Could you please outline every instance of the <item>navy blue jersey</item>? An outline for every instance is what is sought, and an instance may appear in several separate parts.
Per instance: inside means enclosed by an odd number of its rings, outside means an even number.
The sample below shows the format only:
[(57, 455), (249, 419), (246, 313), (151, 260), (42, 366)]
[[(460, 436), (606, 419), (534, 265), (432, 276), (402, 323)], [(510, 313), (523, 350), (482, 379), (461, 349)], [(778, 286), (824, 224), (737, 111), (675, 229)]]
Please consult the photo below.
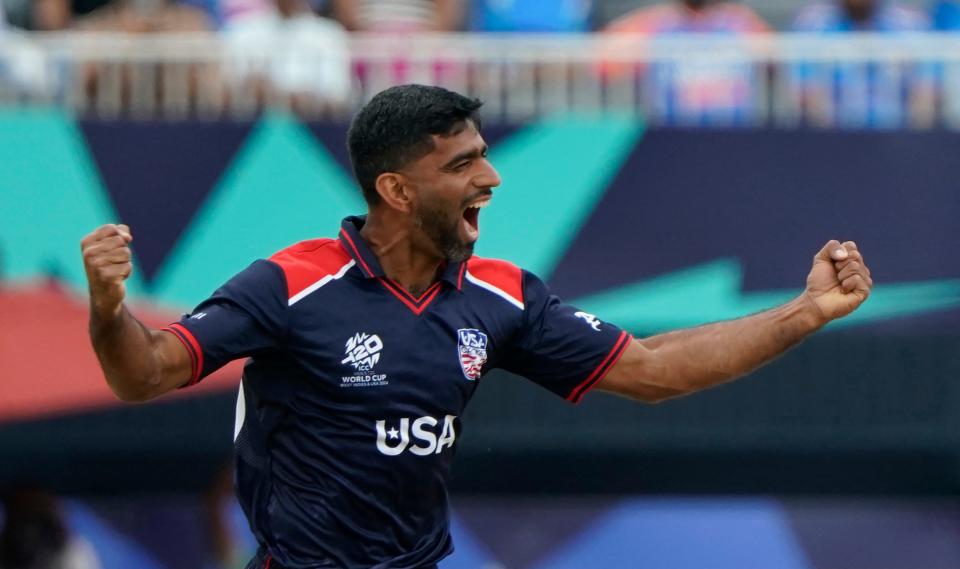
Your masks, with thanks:
[(235, 358), (247, 357), (240, 391), (235, 437), (237, 492), (258, 541), (281, 566), (293, 568), (342, 567), (412, 568), (433, 565), (454, 550), (449, 535), (446, 481), (462, 427), (460, 417), (483, 375), (496, 367), (520, 374), (574, 403), (614, 365), (630, 340), (627, 333), (559, 301), (538, 278), (507, 262), (474, 257), (465, 263), (447, 263), (437, 282), (416, 298), (387, 276), (359, 234), (364, 218), (346, 218), (338, 239), (307, 240), (248, 266), (169, 330), (182, 340), (193, 358), (193, 384)]

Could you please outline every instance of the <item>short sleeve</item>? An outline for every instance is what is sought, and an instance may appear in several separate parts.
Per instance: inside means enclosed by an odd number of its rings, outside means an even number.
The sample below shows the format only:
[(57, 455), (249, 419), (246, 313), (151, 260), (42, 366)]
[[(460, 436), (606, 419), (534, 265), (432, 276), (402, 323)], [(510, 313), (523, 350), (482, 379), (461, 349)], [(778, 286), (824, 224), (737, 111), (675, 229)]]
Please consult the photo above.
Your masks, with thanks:
[(509, 349), (509, 354), (498, 363), (498, 367), (523, 376), (576, 404), (590, 388), (603, 378), (618, 360), (632, 337), (617, 327), (562, 301), (536, 276), (524, 271), (523, 276), (524, 314), (521, 329)]
[(270, 261), (258, 260), (230, 280), (194, 309), (192, 313), (184, 315), (180, 321), (164, 329), (175, 335), (185, 346), (191, 355), (193, 370), (190, 386), (233, 360), (277, 348), (281, 345), (286, 332), (287, 301), (285, 279), (281, 269)]

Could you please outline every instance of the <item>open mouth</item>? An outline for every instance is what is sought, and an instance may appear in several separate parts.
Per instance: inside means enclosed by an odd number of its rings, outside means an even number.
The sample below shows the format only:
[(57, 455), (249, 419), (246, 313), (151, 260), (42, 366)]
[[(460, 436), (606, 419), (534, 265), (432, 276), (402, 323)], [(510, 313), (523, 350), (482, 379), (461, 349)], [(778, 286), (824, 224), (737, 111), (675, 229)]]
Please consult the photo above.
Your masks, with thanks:
[(479, 218), (480, 210), (488, 206), (491, 200), (490, 196), (484, 196), (484, 197), (465, 208), (463, 214), (463, 226), (467, 239), (474, 242), (479, 236)]

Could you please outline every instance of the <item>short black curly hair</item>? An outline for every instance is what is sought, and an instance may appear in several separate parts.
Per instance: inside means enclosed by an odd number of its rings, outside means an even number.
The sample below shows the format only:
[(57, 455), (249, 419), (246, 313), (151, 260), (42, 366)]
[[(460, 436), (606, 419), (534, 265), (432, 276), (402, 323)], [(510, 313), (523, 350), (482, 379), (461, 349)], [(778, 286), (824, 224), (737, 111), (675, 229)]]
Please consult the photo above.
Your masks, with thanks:
[(440, 87), (409, 84), (389, 88), (377, 94), (354, 117), (348, 133), (348, 148), (355, 177), (369, 206), (381, 201), (375, 187), (377, 177), (384, 172), (395, 171), (401, 167), (428, 154), (434, 147), (431, 136), (455, 134), (468, 119), (480, 130), (480, 118), (478, 112), (483, 102)]

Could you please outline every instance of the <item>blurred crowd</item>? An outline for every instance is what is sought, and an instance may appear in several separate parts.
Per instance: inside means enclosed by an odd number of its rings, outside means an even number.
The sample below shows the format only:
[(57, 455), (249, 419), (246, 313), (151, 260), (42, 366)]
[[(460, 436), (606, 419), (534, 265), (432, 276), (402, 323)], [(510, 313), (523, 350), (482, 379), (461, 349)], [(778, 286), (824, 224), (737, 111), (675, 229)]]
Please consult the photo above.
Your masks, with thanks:
[(781, 3), (794, 12), (793, 23), (767, 22), (748, 3), (713, 0), (687, 0), (658, 3), (646, 0), (1, 0), (0, 21), (26, 30), (47, 31), (70, 30), (101, 30), (133, 32), (229, 30), (258, 21), (309, 17), (327, 19), (331, 24), (345, 31), (385, 32), (462, 31), (499, 32), (548, 32), (557, 33), (602, 31), (641, 33), (698, 32), (744, 33), (776, 29), (825, 32), (947, 30), (960, 30), (960, 2), (953, 0), (934, 0), (929, 6), (915, 1), (902, 3), (897, 0), (828, 0)]
[[(354, 31), (397, 36), (422, 32), (572, 33), (598, 32), (605, 37), (629, 36), (655, 38), (684, 34), (745, 35), (776, 31), (795, 31), (827, 35), (867, 32), (879, 35), (960, 29), (960, 0), (935, 0), (932, 5), (903, 4), (898, 0), (823, 0), (789, 4), (793, 18), (771, 23), (747, 3), (722, 0), (669, 0), (659, 3), (630, 0), (0, 0), (0, 27), (40, 31), (118, 32), (133, 33), (217, 31), (232, 48), (230, 64), (216, 68), (188, 68), (184, 73), (189, 92), (202, 90), (201, 77), (214, 77), (226, 85), (245, 84), (261, 107), (273, 91), (293, 98), (292, 107), (343, 110), (355, 104), (356, 81), (366, 73), (364, 63), (350, 56), (349, 33)], [(795, 63), (783, 74), (805, 119), (820, 125), (883, 127), (932, 125), (944, 102), (938, 99), (945, 81), (943, 68), (931, 63), (821, 63)], [(662, 123), (688, 125), (749, 125), (758, 114), (762, 69), (747, 61), (730, 61), (724, 64), (692, 58), (682, 62), (659, 62), (649, 65), (602, 64), (598, 80), (609, 83), (642, 76), (646, 112)], [(101, 70), (90, 68), (73, 73), (84, 91), (92, 94), (104, 80)], [(127, 92), (134, 89), (129, 70), (118, 80)], [(401, 73), (391, 79), (397, 82), (410, 78)]]
[(101, 565), (97, 555), (91, 544), (81, 537), (74, 535), (64, 517), (59, 499), (49, 491), (33, 485), (16, 485), (4, 490), (0, 500), (0, 569), (100, 569)]

